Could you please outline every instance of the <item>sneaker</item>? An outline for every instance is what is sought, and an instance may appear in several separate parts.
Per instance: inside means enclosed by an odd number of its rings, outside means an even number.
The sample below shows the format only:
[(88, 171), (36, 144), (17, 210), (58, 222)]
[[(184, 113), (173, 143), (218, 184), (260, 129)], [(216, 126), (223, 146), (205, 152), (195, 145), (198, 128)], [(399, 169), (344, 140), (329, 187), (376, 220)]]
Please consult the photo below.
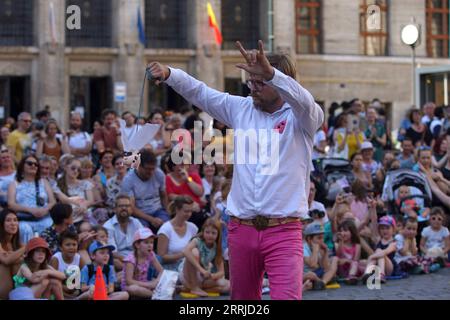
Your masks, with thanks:
[(313, 290), (325, 290), (326, 288), (326, 286), (324, 282), (320, 280), (316, 281), (314, 281), (313, 284)]

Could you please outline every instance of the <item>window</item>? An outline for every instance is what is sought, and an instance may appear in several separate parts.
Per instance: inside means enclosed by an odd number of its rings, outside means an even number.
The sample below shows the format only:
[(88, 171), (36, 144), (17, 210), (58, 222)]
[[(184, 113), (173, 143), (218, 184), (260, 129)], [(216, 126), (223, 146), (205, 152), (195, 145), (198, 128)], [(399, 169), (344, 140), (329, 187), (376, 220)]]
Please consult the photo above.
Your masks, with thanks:
[(24, 0), (0, 0), (0, 46), (33, 46), (33, 13), (34, 1)]
[[(260, 0), (248, 0), (244, 1), (240, 0), (222, 0), (221, 3), (222, 30), (223, 40), (223, 49), (229, 50), (236, 49), (235, 42), (239, 40), (243, 44), (244, 48), (256, 48), (258, 39), (265, 39), (261, 37), (260, 18), (260, 9), (261, 7)], [(267, 12), (265, 16), (267, 18)]]
[(70, 30), (66, 29), (66, 45), (74, 47), (112, 47), (112, 0), (66, 0), (66, 6), (75, 5), (80, 6), (81, 12), (81, 29)]
[(296, 0), (295, 6), (296, 18), (296, 39), (297, 53), (312, 54), (316, 54), (321, 53), (321, 42), (320, 38), (321, 34), (320, 30), (321, 28), (321, 0)]
[[(361, 53), (365, 55), (374, 56), (382, 56), (388, 54), (388, 48), (387, 44), (388, 34), (388, 0), (360, 0), (360, 21)], [(379, 26), (372, 28), (368, 28), (368, 19), (372, 19), (367, 14), (369, 8), (370, 14), (379, 19)], [(377, 6), (377, 10), (372, 10), (373, 5)]]
[(145, 0), (145, 28), (147, 47), (152, 48), (187, 48), (187, 14), (187, 1), (171, 0)]
[(428, 57), (450, 57), (449, 47), (450, 45), (449, 38), (449, 24), (450, 4), (448, 0), (426, 0), (426, 10), (427, 50)]

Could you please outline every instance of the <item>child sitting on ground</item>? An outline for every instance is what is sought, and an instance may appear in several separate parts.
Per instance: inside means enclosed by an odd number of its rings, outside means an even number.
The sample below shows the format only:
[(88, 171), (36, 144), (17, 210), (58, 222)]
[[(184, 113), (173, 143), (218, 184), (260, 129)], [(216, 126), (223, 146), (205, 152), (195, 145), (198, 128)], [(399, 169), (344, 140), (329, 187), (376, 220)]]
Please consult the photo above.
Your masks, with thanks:
[(371, 215), (371, 221), (372, 233), (375, 235), (377, 244), (375, 253), (369, 256), (365, 273), (363, 277), (363, 283), (366, 283), (370, 276), (374, 266), (380, 267), (381, 282), (386, 283), (386, 276), (390, 276), (398, 272), (398, 266), (394, 258), (397, 248), (394, 237), (395, 233), (395, 220), (389, 216), (382, 216), (377, 224), (377, 214), (375, 208), (371, 207), (370, 209)]
[(66, 278), (65, 274), (56, 270), (48, 265), (51, 255), (48, 244), (44, 239), (37, 237), (30, 240), (26, 247), (26, 255), (23, 263), (16, 274), (13, 279), (16, 288), (25, 286), (31, 288), (35, 298), (44, 298), (49, 299), (52, 294), (56, 300), (64, 300), (62, 285), (62, 281)]
[(324, 227), (319, 222), (313, 222), (306, 227), (304, 233), (305, 238), (304, 245), (304, 273), (306, 274), (312, 272), (316, 275), (311, 278), (313, 285), (313, 289), (318, 290), (323, 290), (326, 286), (336, 275), (338, 263), (338, 257), (332, 257), (330, 262), (328, 246), (324, 242)]
[(112, 246), (105, 245), (95, 240), (89, 247), (89, 252), (92, 263), (85, 266), (81, 271), (81, 292), (89, 292), (89, 298), (92, 299), (94, 290), (91, 287), (95, 285), (96, 275), (96, 271), (98, 266), (102, 269), (104, 281), (107, 288), (108, 300), (128, 300), (130, 295), (126, 292), (114, 292), (114, 288), (116, 280), (116, 276), (113, 268), (108, 264), (110, 257), (110, 251), (116, 249)]
[(409, 217), (403, 222), (404, 226), (400, 232), (395, 236), (397, 247), (397, 251), (395, 256), (395, 260), (399, 266), (401, 271), (415, 274), (426, 273), (430, 273), (430, 266), (433, 260), (426, 258), (420, 257), (418, 254), (418, 248), (416, 238), (418, 227), (418, 223), (416, 219)]
[(88, 249), (91, 243), (95, 240), (96, 234), (96, 233), (93, 229), (92, 225), (88, 222), (85, 221), (78, 225), (78, 230), (79, 248), (78, 246), (79, 253), (86, 264), (90, 264), (91, 262), (90, 257), (88, 251)]
[(345, 278), (345, 283), (351, 285), (355, 285), (358, 283), (358, 279), (364, 272), (366, 264), (360, 261), (361, 249), (360, 238), (356, 226), (352, 220), (346, 220), (338, 226), (337, 242), (335, 245), (336, 251), (336, 255), (339, 259), (338, 264), (338, 271), (337, 273), (339, 277)]
[[(124, 259), (124, 263), (123, 276), (121, 285), (123, 290), (129, 293), (131, 297), (147, 298), (151, 298), (156, 287), (162, 274), (163, 269), (156, 256), (153, 250), (155, 236), (149, 228), (141, 228), (134, 233), (133, 246), (134, 252)], [(147, 280), (148, 272), (152, 266), (158, 273), (158, 277), (150, 281)]]
[(224, 278), (224, 266), (222, 254), (221, 231), (221, 225), (219, 221), (209, 218), (204, 223), (198, 236), (192, 239), (191, 241), (183, 251), (185, 257), (179, 267), (180, 277), (181, 282), (192, 294), (207, 298), (208, 294), (205, 290), (223, 293), (228, 293), (230, 286), (229, 281)]
[(445, 219), (445, 214), (442, 208), (438, 207), (432, 209), (430, 216), (430, 226), (426, 227), (422, 232), (422, 238), (420, 244), (421, 253), (427, 257), (432, 258), (434, 262), (439, 262), (442, 266), (445, 261), (449, 259), (448, 255), (450, 250), (450, 234), (448, 228), (443, 226)]
[[(60, 235), (59, 244), (61, 251), (54, 254), (50, 261), (50, 265), (55, 269), (63, 273), (68, 277), (72, 274), (69, 270), (72, 265), (78, 268), (78, 273), (84, 267), (85, 263), (78, 252), (78, 235), (70, 230), (66, 230)], [(65, 299), (84, 299), (85, 297), (78, 296), (82, 293), (80, 289), (69, 289), (65, 282), (63, 285), (63, 291)]]

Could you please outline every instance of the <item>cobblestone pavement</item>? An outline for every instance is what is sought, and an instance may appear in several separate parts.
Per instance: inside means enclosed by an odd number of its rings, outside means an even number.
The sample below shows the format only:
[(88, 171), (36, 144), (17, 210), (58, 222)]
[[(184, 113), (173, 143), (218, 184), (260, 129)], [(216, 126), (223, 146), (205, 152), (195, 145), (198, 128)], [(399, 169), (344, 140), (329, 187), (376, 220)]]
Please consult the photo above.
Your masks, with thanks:
[(439, 271), (433, 274), (410, 276), (409, 278), (398, 280), (389, 280), (386, 284), (382, 284), (380, 290), (370, 290), (365, 286), (361, 285), (355, 286), (351, 286), (341, 285), (341, 289), (330, 289), (323, 291), (309, 291), (304, 294), (304, 300), (450, 300), (450, 267)]
[[(400, 280), (389, 280), (386, 284), (382, 284), (380, 290), (370, 290), (361, 284), (356, 286), (349, 286), (342, 284), (340, 289), (329, 289), (322, 291), (309, 291), (304, 293), (303, 300), (450, 300), (450, 268), (438, 270), (435, 274), (411, 276), (408, 278)], [(230, 296), (222, 296), (217, 298), (208, 298), (214, 300), (228, 300)], [(269, 295), (264, 295), (263, 300), (270, 299)], [(178, 295), (177, 299), (181, 299)]]

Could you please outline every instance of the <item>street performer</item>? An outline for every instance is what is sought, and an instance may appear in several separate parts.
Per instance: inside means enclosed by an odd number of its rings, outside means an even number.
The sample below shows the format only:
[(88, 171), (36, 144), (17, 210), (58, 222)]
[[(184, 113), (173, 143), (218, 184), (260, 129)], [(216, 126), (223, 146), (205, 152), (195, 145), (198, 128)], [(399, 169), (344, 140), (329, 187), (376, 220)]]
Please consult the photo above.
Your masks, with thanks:
[[(153, 78), (160, 79), (157, 83), (163, 81), (190, 102), (230, 128), (246, 130), (277, 130), (279, 134), (279, 151), (277, 155), (280, 166), (274, 174), (264, 174), (265, 164), (258, 161), (254, 163), (235, 163), (231, 191), (227, 200), (227, 213), (231, 216), (228, 231), (231, 291), (231, 300), (261, 300), (264, 273), (268, 274), (271, 299), (294, 300), (302, 300), (303, 255), (302, 232), (300, 217), (308, 212), (308, 194), (310, 181), (311, 157), (314, 134), (324, 121), (323, 111), (311, 94), (296, 81), (296, 69), (289, 57), (283, 54), (265, 55), (263, 41), (258, 41), (259, 50), (245, 50), (239, 41), (236, 44), (246, 62), (235, 65), (249, 74), (248, 86), (251, 91), (250, 97), (235, 96), (215, 90), (181, 70), (168, 67), (156, 62), (148, 64)], [(238, 157), (238, 150), (234, 153), (234, 158)]]

